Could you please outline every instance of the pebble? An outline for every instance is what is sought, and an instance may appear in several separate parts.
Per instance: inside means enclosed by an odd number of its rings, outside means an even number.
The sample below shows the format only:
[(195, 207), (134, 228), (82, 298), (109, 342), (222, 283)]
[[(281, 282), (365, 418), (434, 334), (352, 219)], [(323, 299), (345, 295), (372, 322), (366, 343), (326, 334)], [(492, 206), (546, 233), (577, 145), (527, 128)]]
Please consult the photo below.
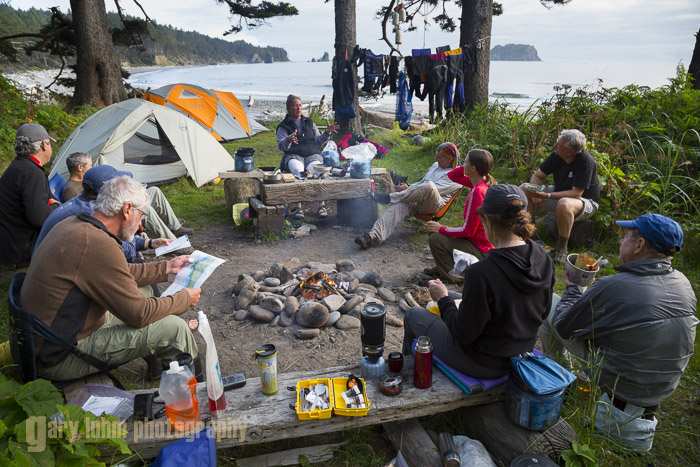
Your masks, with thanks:
[(383, 279), (380, 274), (374, 271), (371, 271), (365, 275), (361, 280), (361, 282), (368, 284), (370, 284), (376, 287), (380, 287), (383, 283)]
[(279, 320), (278, 324), (283, 327), (287, 327), (292, 325), (294, 321), (293, 317), (290, 317), (286, 312), (282, 312), (279, 316)]
[(235, 312), (234, 318), (235, 320), (240, 321), (244, 320), (247, 318), (248, 312), (247, 310), (239, 310)]
[(295, 332), (295, 336), (299, 339), (311, 339), (316, 337), (320, 335), (320, 330), (318, 329), (300, 329)]
[(364, 283), (360, 283), (358, 286), (357, 290), (367, 290), (371, 292), (373, 294), (377, 294), (377, 288), (370, 284)]
[(323, 304), (314, 302), (306, 302), (300, 307), (295, 316), (296, 322), (302, 326), (310, 328), (318, 328), (323, 326), (327, 321), (329, 313), (328, 309)]
[(335, 344), (336, 342), (336, 341), (335, 337), (331, 336), (329, 337), (329, 341), (331, 344)]
[(396, 317), (388, 313), (385, 316), (386, 325), (387, 324), (388, 324), (395, 327), (403, 327), (404, 323), (402, 319)]
[(290, 317), (294, 317), (295, 314), (299, 308), (299, 304), (297, 298), (293, 296), (288, 296), (285, 302), (285, 311)]
[(335, 327), (339, 329), (353, 329), (360, 328), (361, 324), (359, 319), (352, 316), (346, 315), (342, 315), (335, 324)]
[(358, 278), (353, 278), (349, 285), (348, 290), (349, 293), (354, 293), (357, 289), (360, 283)]
[(341, 272), (350, 272), (354, 270), (355, 266), (353, 261), (348, 259), (341, 259), (336, 261), (336, 269)]
[(359, 280), (361, 280), (366, 274), (365, 272), (360, 270), (354, 269), (355, 270), (351, 271), (353, 275), (354, 276)]
[(381, 298), (387, 302), (392, 302), (396, 301), (396, 296), (392, 291), (387, 288), (383, 287), (379, 287), (377, 290), (377, 295)]
[(350, 294), (345, 297), (346, 301), (344, 305), (339, 308), (338, 310), (341, 314), (345, 314), (352, 310), (355, 306), (363, 302), (363, 297), (355, 294)]
[(266, 276), (264, 271), (258, 270), (259, 271), (255, 271), (252, 275), (253, 279), (257, 282), (263, 281), (264, 280)]
[(282, 312), (285, 306), (283, 302), (279, 298), (272, 296), (268, 296), (263, 298), (260, 302), (260, 306), (274, 313), (278, 314)]
[(281, 283), (280, 279), (275, 277), (269, 277), (264, 279), (264, 285), (270, 287), (276, 287), (280, 285)]
[(341, 295), (331, 294), (323, 299), (322, 303), (328, 308), (330, 312), (334, 312), (340, 309), (346, 302), (346, 301)]
[(269, 324), (269, 326), (276, 326), (280, 320), (280, 316), (278, 314)]
[(254, 320), (259, 322), (268, 323), (272, 321), (275, 317), (275, 314), (268, 310), (257, 305), (251, 305), (248, 310), (248, 315)]
[(341, 314), (337, 311), (333, 311), (333, 312), (329, 314), (328, 319), (325, 324), (324, 327), (329, 327), (335, 324), (337, 320), (341, 317)]

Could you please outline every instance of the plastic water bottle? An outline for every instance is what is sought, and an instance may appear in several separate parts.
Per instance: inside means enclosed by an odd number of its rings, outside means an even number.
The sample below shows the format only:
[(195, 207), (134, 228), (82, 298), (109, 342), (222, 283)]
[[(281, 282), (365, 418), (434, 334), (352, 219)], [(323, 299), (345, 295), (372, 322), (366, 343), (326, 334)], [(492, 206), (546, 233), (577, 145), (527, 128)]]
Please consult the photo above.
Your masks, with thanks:
[(197, 381), (188, 367), (179, 365), (177, 361), (170, 362), (170, 369), (162, 374), (159, 390), (160, 395), (166, 403), (165, 411), (169, 421), (176, 430), (182, 432), (194, 430), (199, 422), (199, 405), (195, 394)]
[(206, 342), (206, 381), (210, 412), (215, 418), (220, 418), (224, 415), (226, 408), (226, 401), (218, 358), (218, 356), (213, 337), (208, 319), (203, 311), (198, 311), (198, 318), (199, 323), (198, 330)]

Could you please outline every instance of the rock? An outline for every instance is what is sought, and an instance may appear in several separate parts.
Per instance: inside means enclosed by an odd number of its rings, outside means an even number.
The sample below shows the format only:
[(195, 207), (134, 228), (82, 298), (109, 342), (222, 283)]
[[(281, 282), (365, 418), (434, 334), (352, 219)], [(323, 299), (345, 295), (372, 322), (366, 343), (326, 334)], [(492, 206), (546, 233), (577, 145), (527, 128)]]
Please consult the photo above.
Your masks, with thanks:
[(299, 308), (299, 304), (297, 298), (293, 296), (289, 296), (285, 302), (285, 311), (289, 316), (293, 318)]
[(362, 306), (364, 306), (364, 303), (361, 304), (356, 306), (350, 311), (345, 315), (347, 316), (351, 316), (359, 319), (361, 312)]
[(385, 316), (386, 325), (387, 324), (396, 327), (403, 327), (404, 323), (402, 319), (398, 318), (388, 313)]
[(263, 298), (268, 297), (274, 297), (278, 299), (282, 302), (284, 303), (285, 302), (287, 298), (283, 295), (277, 294), (270, 292), (259, 291), (257, 295), (257, 305), (258, 303), (259, 305)]
[(352, 276), (356, 277), (359, 281), (360, 280), (367, 274), (363, 271), (359, 270), (356, 269), (350, 272), (354, 275)]
[(399, 302), (399, 306), (402, 311), (407, 312), (410, 307), (404, 299), (401, 299)]
[(280, 320), (280, 315), (277, 315), (269, 324), (269, 326), (276, 326)]
[(300, 307), (295, 316), (295, 319), (298, 324), (305, 327), (314, 328), (322, 327), (327, 321), (329, 313), (328, 309), (323, 304), (314, 302), (306, 302)]
[(424, 146), (426, 142), (426, 138), (421, 135), (417, 135), (413, 137), (411, 141), (411, 144), (418, 146)]
[(336, 328), (345, 330), (348, 329), (353, 329), (360, 328), (361, 324), (359, 319), (352, 316), (347, 315), (343, 315), (336, 321), (335, 326)]
[(418, 304), (410, 292), (406, 292), (404, 296), (405, 301), (408, 306), (411, 307), (418, 306)]
[(329, 327), (334, 325), (337, 320), (341, 317), (341, 315), (338, 311), (334, 311), (329, 314), (328, 319), (325, 324), (324, 327)]
[(251, 305), (248, 310), (248, 315), (254, 320), (259, 322), (268, 323), (272, 321), (275, 317), (275, 314), (268, 310), (258, 305)]
[(276, 314), (281, 313), (284, 309), (284, 303), (278, 298), (273, 296), (269, 296), (264, 298), (260, 302), (260, 306)]
[(334, 294), (325, 297), (321, 302), (328, 308), (330, 312), (334, 312), (338, 310), (347, 302), (342, 296)]
[(345, 296), (345, 303), (338, 310), (341, 314), (345, 314), (352, 310), (356, 306), (363, 302), (363, 297), (358, 295), (353, 294)]
[(349, 259), (341, 259), (336, 261), (336, 269), (341, 272), (350, 272), (354, 270), (355, 266), (353, 261)]
[(310, 270), (310, 268), (304, 267), (298, 269), (296, 273), (297, 277), (298, 280), (301, 281), (307, 278), (309, 274)]
[(293, 270), (297, 269), (301, 265), (300, 260), (298, 257), (293, 257), (286, 261), (281, 263), (282, 266), (286, 267), (291, 270)]
[(376, 287), (380, 287), (383, 283), (383, 279), (380, 274), (374, 271), (371, 271), (365, 275), (361, 280), (361, 282), (368, 284), (370, 284)]
[(264, 285), (270, 287), (278, 287), (281, 283), (280, 279), (275, 277), (269, 277), (264, 279)]
[(348, 289), (348, 293), (352, 293), (356, 291), (359, 285), (360, 284), (359, 279), (355, 278), (350, 282)]
[(387, 288), (383, 287), (379, 287), (377, 290), (377, 295), (384, 300), (388, 302), (392, 302), (396, 301), (396, 296), (392, 291)]
[(245, 286), (253, 284), (257, 284), (257, 282), (252, 276), (245, 274), (239, 275), (239, 281), (234, 285), (232, 290), (232, 294), (238, 295)]
[(290, 317), (286, 312), (282, 312), (279, 316), (279, 320), (278, 324), (283, 327), (287, 327), (292, 325), (294, 321), (293, 317)]
[(255, 281), (251, 284), (244, 286), (244, 287), (237, 296), (234, 308), (238, 310), (243, 309), (247, 309), (253, 301), (258, 291), (258, 285)]
[(308, 228), (312, 232), (317, 230), (318, 228), (316, 225), (312, 224), (308, 224), (304, 223), (303, 225), (302, 223), (302, 227)]
[(269, 271), (267, 275), (268, 277), (272, 277), (279, 278), (279, 275), (283, 265), (279, 263), (275, 263), (270, 266), (270, 267)]
[(332, 344), (335, 344), (336, 342), (336, 340), (334, 336), (330, 336), (329, 338), (329, 342)]
[(295, 332), (295, 336), (299, 339), (311, 339), (316, 337), (320, 335), (320, 330), (318, 329), (300, 329)]
[(264, 280), (266, 276), (264, 271), (258, 270), (259, 271), (255, 271), (252, 276), (255, 281), (258, 282), (262, 281)]
[(298, 229), (292, 232), (291, 233), (291, 238), (296, 239), (305, 237), (310, 236), (310, 229), (304, 229), (303, 226)]
[(234, 319), (237, 321), (242, 321), (246, 319), (248, 315), (248, 311), (246, 310), (239, 310), (235, 312)]
[(377, 288), (370, 284), (366, 283), (360, 283), (358, 286), (357, 291), (362, 290), (362, 289), (367, 290), (373, 294), (377, 295)]
[(313, 267), (312, 265), (311, 270), (314, 272), (319, 272), (317, 271), (323, 272), (327, 274), (333, 271), (335, 271), (335, 265), (333, 264), (321, 263), (313, 263)]
[(279, 272), (279, 278), (282, 283), (286, 283), (293, 279), (294, 278), (294, 274), (290, 268), (286, 266), (283, 265)]

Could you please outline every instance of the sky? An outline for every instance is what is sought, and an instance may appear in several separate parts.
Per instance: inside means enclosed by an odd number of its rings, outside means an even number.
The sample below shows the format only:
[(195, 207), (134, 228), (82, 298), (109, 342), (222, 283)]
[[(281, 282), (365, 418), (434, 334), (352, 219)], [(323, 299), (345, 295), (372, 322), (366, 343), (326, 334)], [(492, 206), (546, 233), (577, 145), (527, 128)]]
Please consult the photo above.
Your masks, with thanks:
[[(543, 61), (586, 62), (612, 61), (619, 62), (683, 62), (687, 67), (691, 58), (697, 32), (700, 28), (700, 0), (573, 0), (569, 5), (546, 8), (537, 0), (500, 0), (504, 7), (504, 14), (493, 19), (491, 46), (513, 43), (534, 45)], [(325, 51), (333, 55), (334, 33), (334, 2), (325, 3), (321, 0), (289, 0), (300, 12), (298, 16), (271, 20), (261, 27), (224, 37), (224, 33), (231, 24), (228, 9), (212, 0), (150, 0), (141, 3), (151, 18), (162, 24), (169, 24), (184, 30), (195, 30), (203, 34), (228, 40), (244, 40), (255, 45), (284, 47), (292, 61), (309, 61), (313, 58), (320, 58)], [(381, 0), (357, 0), (357, 43), (377, 54), (388, 53), (390, 49), (381, 38), (381, 22), (374, 17)], [(422, 20), (417, 20), (418, 31), (403, 34), (402, 54), (409, 55), (412, 48), (433, 48), (444, 45), (458, 46), (459, 32), (443, 33), (431, 20), (425, 29)], [(69, 7), (69, 0), (10, 0), (9, 4), (18, 9), (60, 7), (66, 11)], [(141, 12), (131, 0), (119, 0), (128, 13), (137, 16)], [(459, 18), (459, 10), (452, 6), (453, 17)], [(107, 10), (114, 9), (114, 2), (107, 0)], [(387, 35), (392, 41), (394, 36), (389, 28)]]

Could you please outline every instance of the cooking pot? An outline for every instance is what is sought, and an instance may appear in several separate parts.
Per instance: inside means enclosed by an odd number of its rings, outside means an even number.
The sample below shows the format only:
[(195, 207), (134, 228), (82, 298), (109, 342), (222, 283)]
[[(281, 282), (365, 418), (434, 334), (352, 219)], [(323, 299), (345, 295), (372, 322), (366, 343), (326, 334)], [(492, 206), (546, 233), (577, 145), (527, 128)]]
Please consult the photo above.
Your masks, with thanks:
[(272, 184), (283, 183), (284, 181), (281, 171), (278, 169), (273, 172), (263, 172), (263, 184)]

